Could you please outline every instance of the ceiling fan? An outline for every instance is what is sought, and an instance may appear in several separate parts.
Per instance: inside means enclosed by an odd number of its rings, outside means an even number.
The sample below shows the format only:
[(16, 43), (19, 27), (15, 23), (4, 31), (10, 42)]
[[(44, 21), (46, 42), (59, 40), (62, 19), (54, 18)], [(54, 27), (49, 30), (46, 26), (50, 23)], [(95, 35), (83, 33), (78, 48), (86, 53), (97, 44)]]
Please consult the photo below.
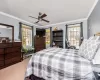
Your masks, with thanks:
[(44, 21), (48, 23), (51, 21), (49, 21), (45, 19), (44, 19), (47, 15), (44, 13), (43, 15), (40, 11), (38, 17), (38, 18), (32, 16), (28, 16), (30, 17), (38, 20), (38, 21), (34, 23), (37, 23), (41, 21)]

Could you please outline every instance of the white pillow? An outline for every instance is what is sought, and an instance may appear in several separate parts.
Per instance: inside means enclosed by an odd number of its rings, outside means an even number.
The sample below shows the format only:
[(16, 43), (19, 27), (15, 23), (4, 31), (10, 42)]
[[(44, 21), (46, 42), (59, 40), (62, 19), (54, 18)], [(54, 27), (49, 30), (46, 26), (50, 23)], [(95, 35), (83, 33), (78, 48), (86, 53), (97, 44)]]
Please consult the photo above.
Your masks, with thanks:
[(92, 60), (93, 59), (96, 52), (100, 44), (100, 42), (95, 40), (84, 40), (79, 49), (79, 53), (78, 54), (83, 57), (89, 60)]
[(87, 40), (93, 40), (94, 36), (92, 36)]
[(100, 40), (100, 36), (92, 36), (87, 40), (98, 40), (96, 41)]
[(97, 51), (95, 56), (93, 60), (92, 59), (93, 64), (100, 64), (100, 49), (99, 47), (98, 51)]

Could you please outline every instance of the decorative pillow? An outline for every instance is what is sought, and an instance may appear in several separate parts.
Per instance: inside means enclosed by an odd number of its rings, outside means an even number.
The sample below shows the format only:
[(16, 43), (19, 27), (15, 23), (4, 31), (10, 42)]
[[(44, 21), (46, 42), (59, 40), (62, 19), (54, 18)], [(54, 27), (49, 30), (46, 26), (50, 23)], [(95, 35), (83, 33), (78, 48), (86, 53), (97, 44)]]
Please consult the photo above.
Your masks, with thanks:
[(98, 40), (96, 41), (100, 40), (100, 36), (92, 36), (87, 40)]
[(83, 57), (89, 60), (92, 60), (93, 59), (96, 52), (100, 43), (99, 41), (93, 40), (84, 40), (79, 49), (79, 53), (78, 54)]
[(96, 56), (95, 54), (93, 61), (92, 59), (93, 64), (100, 64), (100, 46), (98, 50), (96, 53)]

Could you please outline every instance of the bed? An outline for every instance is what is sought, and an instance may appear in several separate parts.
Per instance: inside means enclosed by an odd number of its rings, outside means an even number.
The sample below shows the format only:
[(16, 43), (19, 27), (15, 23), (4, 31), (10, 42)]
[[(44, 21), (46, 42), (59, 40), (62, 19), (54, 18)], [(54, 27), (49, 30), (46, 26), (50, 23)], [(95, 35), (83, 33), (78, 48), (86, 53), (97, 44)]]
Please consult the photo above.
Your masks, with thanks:
[[(90, 80), (94, 80), (94, 76), (92, 66), (91, 61), (82, 57), (78, 55), (78, 50), (70, 49), (65, 49), (53, 47), (51, 48), (45, 49), (34, 54), (33, 55), (30, 60), (28, 65), (27, 68), (25, 75), (25, 80), (29, 80), (28, 77), (29, 78), (33, 75), (34, 78), (34, 79), (33, 79), (31, 78), (30, 80)], [(35, 79), (36, 78), (34, 76), (35, 76), (39, 79)]]

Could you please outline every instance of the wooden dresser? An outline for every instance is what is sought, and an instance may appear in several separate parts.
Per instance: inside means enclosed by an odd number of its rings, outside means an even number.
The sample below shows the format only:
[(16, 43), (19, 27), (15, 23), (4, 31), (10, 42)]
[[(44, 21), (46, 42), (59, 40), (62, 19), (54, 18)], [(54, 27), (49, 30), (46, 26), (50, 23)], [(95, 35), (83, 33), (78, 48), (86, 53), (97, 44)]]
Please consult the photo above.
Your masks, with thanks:
[(36, 52), (41, 50), (45, 49), (45, 37), (35, 37), (35, 41), (34, 45), (35, 43), (34, 47), (35, 45), (35, 50)]
[(21, 52), (21, 47), (22, 43), (20, 42), (15, 42), (11, 43), (0, 43), (0, 69), (4, 68), (11, 65), (21, 61), (21, 55), (22, 57)]

